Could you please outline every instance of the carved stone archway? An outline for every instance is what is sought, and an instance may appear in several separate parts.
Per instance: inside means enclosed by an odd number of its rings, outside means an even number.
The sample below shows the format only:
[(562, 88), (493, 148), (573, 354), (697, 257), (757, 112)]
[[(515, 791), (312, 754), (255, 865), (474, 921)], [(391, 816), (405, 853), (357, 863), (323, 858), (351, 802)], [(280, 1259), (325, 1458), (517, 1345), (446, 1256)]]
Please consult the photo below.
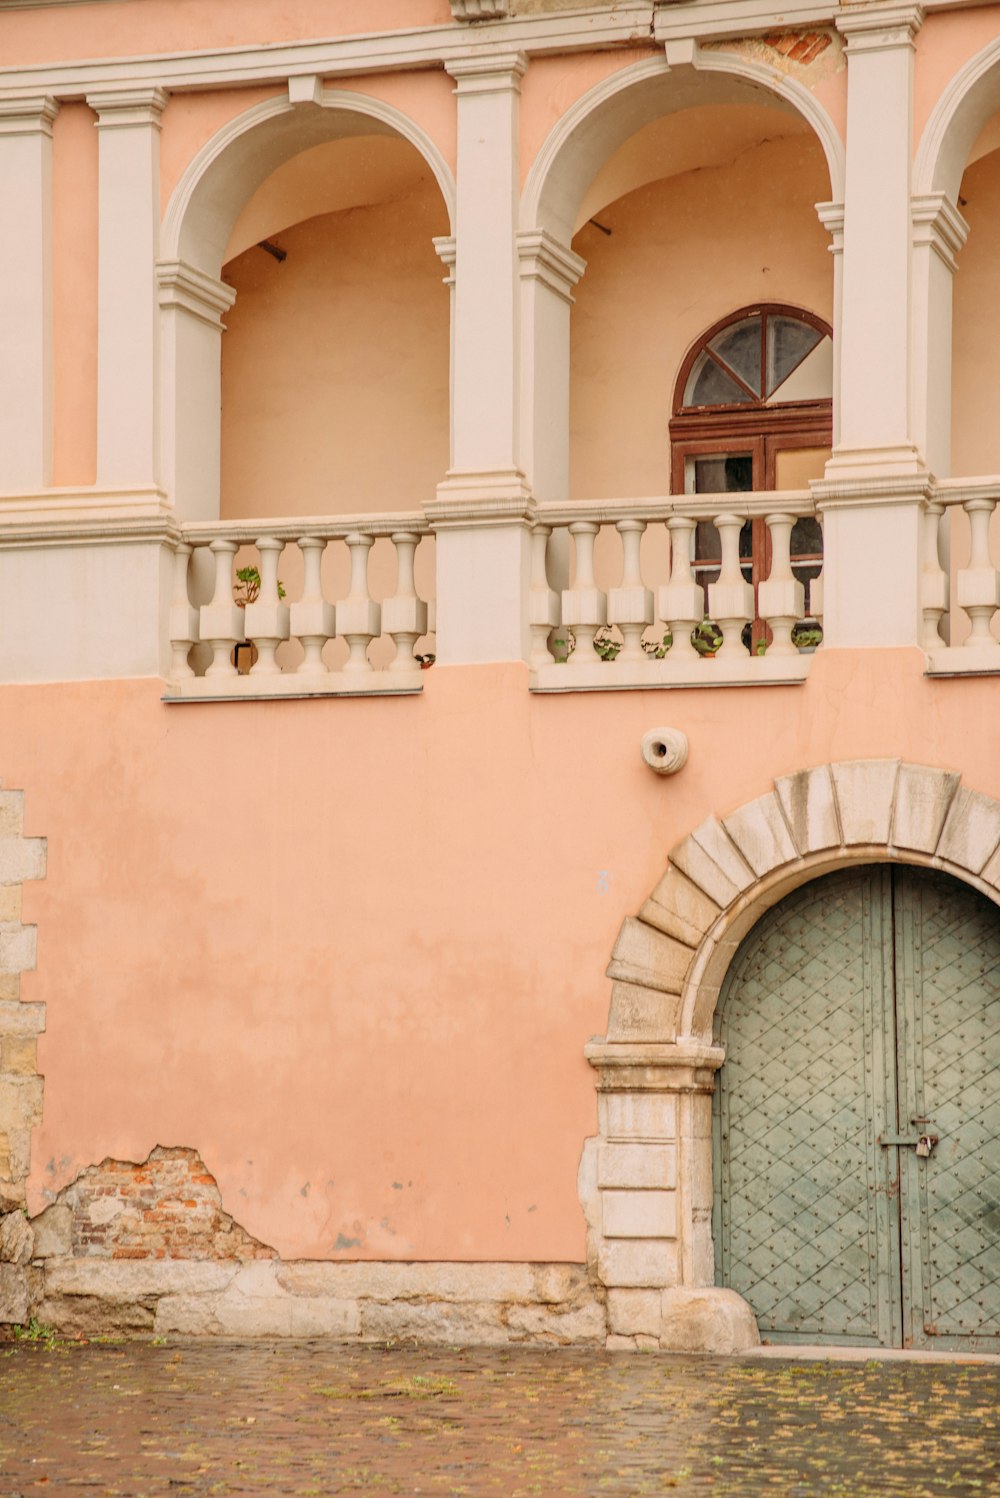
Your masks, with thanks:
[(607, 1289), (611, 1346), (656, 1345), (688, 1350), (734, 1352), (757, 1342), (751, 1310), (735, 1292), (715, 1288), (711, 1221), (713, 1190), (711, 1093), (725, 1053), (711, 1041), (713, 1015), (725, 974), (741, 940), (767, 910), (797, 886), (835, 869), (887, 861), (904, 862), (948, 872), (1000, 906), (1000, 801), (961, 786), (959, 773), (882, 758), (821, 765), (776, 780), (772, 791), (720, 819), (710, 817), (670, 851), (667, 871), (639, 912), (622, 924), (607, 972), (613, 982), (607, 1035), (587, 1045), (585, 1053), (597, 1072), (599, 1134), (585, 1143), (579, 1187), (588, 1227), (588, 1260), (592, 1273)]

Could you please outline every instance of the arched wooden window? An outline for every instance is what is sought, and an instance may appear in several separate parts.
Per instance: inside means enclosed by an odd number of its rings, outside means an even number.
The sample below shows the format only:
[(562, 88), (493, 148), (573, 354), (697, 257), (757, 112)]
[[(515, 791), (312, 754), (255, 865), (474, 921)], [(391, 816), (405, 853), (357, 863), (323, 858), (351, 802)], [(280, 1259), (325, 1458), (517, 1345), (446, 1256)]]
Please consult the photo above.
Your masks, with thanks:
[[(831, 449), (833, 354), (830, 326), (811, 313), (781, 304), (764, 304), (741, 308), (707, 330), (687, 354), (676, 382), (670, 430), (673, 493), (712, 493), (805, 488), (810, 479), (821, 477)], [(806, 585), (818, 574), (822, 563), (822, 538), (818, 520), (804, 517), (795, 524), (792, 537), (793, 571)], [(768, 532), (763, 518), (746, 523), (740, 542), (744, 573), (754, 587), (769, 574), (770, 562)], [(718, 576), (721, 558), (717, 531), (711, 522), (700, 522), (695, 537), (695, 572), (705, 587)], [(764, 638), (763, 625), (754, 625), (754, 638)]]

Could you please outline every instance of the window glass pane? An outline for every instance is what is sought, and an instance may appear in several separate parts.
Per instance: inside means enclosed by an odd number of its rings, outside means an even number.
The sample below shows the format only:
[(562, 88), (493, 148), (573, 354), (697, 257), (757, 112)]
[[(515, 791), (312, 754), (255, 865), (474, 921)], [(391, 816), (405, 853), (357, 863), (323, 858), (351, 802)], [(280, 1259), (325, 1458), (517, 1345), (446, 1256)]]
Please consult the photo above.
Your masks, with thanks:
[(700, 355), (693, 368), (688, 381), (684, 402), (686, 406), (707, 406), (751, 403), (751, 397), (739, 384), (716, 363), (706, 350)]
[(818, 330), (796, 319), (778, 316), (768, 318), (767, 333), (767, 395), (771, 394), (792, 372), (821, 340), (823, 336)]
[(761, 394), (761, 318), (757, 314), (723, 330), (711, 340), (709, 347), (721, 359), (757, 394)]
[(702, 494), (740, 492), (750, 492), (753, 488), (753, 454), (719, 454), (694, 458), (694, 492)]
[(833, 351), (832, 340), (825, 335), (768, 398), (767, 405), (772, 406), (794, 401), (828, 400), (832, 398), (833, 382)]

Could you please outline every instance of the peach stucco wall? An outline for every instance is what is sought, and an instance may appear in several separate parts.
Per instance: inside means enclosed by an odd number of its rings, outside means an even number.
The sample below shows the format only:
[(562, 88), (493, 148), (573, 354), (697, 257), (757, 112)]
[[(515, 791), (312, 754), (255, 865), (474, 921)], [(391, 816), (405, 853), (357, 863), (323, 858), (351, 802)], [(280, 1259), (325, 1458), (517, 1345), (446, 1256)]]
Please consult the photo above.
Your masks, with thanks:
[[(594, 1084), (581, 1047), (606, 1025), (609, 985), (603, 974), (620, 923), (653, 888), (671, 845), (711, 813), (724, 813), (767, 790), (774, 775), (837, 758), (895, 755), (963, 772), (965, 784), (1000, 797), (1000, 734), (991, 680), (926, 681), (919, 652), (818, 652), (810, 682), (798, 688), (529, 696), (521, 666), (431, 669), (419, 698), (165, 707), (153, 680), (2, 689), (0, 759), (4, 785), (26, 789), (27, 833), (49, 838), (48, 877), (25, 888), (25, 919), (38, 924), (38, 970), (23, 979), (22, 998), (49, 1005), (39, 1064), (45, 1076), (45, 1119), (33, 1138), (32, 1210), (86, 1165), (108, 1155), (140, 1161), (155, 1144), (195, 1146), (218, 1179), (227, 1210), (286, 1256), (582, 1259), (585, 1241), (575, 1179), (583, 1139), (595, 1130)], [(691, 761), (676, 779), (654, 777), (638, 756), (641, 733), (666, 721), (689, 733)]]
[(431, 238), (448, 232), (447, 212), (435, 182), (424, 176), (400, 194), (380, 203), (313, 218), (275, 236), (288, 257), (281, 263), (255, 246), (227, 265), (224, 276), (238, 292), (223, 339), (222, 515), (326, 514), (416, 508), (432, 497), (448, 466), (449, 295)]
[(98, 290), (98, 144), (95, 113), (84, 103), (70, 103), (61, 108), (53, 124), (53, 200), (52, 219), (53, 253), (53, 483), (57, 485), (87, 485), (96, 482), (96, 453)]

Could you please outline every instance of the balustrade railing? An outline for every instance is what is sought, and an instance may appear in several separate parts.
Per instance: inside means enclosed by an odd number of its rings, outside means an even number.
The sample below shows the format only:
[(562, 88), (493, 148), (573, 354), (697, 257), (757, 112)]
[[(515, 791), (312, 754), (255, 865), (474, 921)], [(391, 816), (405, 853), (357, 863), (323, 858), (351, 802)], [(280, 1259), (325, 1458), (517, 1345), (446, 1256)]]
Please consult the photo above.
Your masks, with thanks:
[[(923, 627), (922, 644), (928, 656), (930, 675), (951, 675), (969, 673), (1000, 672), (1000, 643), (996, 631), (1000, 623), (1000, 486), (966, 483), (953, 479), (939, 483), (924, 510), (921, 587)], [(942, 563), (942, 534), (948, 517), (948, 550), (952, 559), (965, 558), (965, 566), (955, 560), (950, 572)]]
[[(413, 692), (421, 688), (421, 670), (433, 657), (433, 605), (418, 596), (414, 573), (418, 548), (430, 530), (424, 515), (419, 514), (269, 521), (187, 523), (175, 548), (174, 595), (169, 617), (172, 662), (166, 696), (174, 698), (213, 698)], [(370, 562), (376, 546), (380, 551), (377, 583), (371, 576)], [(426, 648), (418, 655), (416, 645), (423, 639)]]
[[(822, 595), (821, 557), (814, 554), (798, 563), (791, 550), (795, 523), (816, 516), (809, 491), (780, 491), (539, 506), (533, 537), (533, 566), (529, 613), (532, 636), (532, 685), (536, 690), (784, 683), (805, 680), (812, 651), (821, 639)], [(756, 521), (763, 541), (750, 555), (741, 555), (741, 538)], [(717, 546), (695, 546), (713, 526)], [(572, 571), (569, 554), (563, 534), (572, 540)]]

